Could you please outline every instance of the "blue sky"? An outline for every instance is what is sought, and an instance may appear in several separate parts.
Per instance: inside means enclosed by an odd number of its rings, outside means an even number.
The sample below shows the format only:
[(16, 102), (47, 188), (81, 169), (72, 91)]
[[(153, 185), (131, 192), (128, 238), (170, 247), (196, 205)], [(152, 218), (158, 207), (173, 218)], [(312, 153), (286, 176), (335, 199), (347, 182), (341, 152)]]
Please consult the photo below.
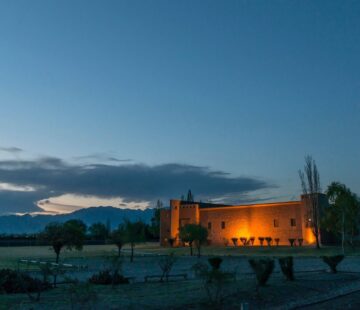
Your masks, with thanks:
[[(320, 170), (323, 188), (334, 179), (343, 182), (360, 194), (359, 168), (360, 148), (358, 137), (360, 128), (360, 4), (356, 1), (88, 1), (1, 1), (0, 6), (0, 147), (20, 147), (22, 152), (0, 152), (1, 160), (36, 161), (41, 157), (55, 157), (80, 166), (78, 157), (91, 155), (94, 162), (105, 156), (132, 160), (118, 164), (142, 164), (151, 167), (172, 163), (195, 166), (230, 173), (229, 177), (249, 177), (266, 182), (272, 186), (259, 188), (262, 192), (254, 192), (253, 197), (286, 200), (295, 198), (301, 193), (297, 170), (303, 166), (304, 156), (309, 153), (314, 157)], [(179, 189), (179, 194), (193, 186), (190, 182)]]

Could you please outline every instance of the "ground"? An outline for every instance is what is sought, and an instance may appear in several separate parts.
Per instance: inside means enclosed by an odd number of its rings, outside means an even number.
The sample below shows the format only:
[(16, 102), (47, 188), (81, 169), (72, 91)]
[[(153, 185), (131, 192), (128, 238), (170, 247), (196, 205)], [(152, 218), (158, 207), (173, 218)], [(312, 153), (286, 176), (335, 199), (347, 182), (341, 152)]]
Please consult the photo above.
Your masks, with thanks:
[[(76, 288), (77, 298), (73, 299), (73, 307), (92, 307), (96, 309), (127, 309), (157, 309), (161, 308), (174, 309), (189, 308), (200, 309), (209, 307), (209, 299), (204, 288), (204, 282), (196, 277), (191, 267), (199, 261), (206, 263), (208, 256), (221, 255), (223, 259), (222, 268), (226, 271), (236, 273), (236, 280), (225, 283), (223, 289), (223, 294), (226, 298), (221, 307), (225, 309), (240, 307), (242, 302), (251, 305), (250, 309), (267, 308), (288, 305), (288, 308), (300, 306), (299, 301), (310, 300), (309, 309), (319, 307), (324, 308), (342, 309), (344, 303), (348, 307), (355, 307), (359, 293), (354, 293), (337, 299), (329, 295), (329, 291), (336, 295), (343, 295), (350, 291), (355, 291), (360, 284), (360, 259), (358, 251), (349, 251), (349, 255), (339, 266), (339, 273), (333, 274), (326, 271), (327, 267), (318, 256), (335, 254), (340, 252), (340, 248), (324, 248), (319, 251), (312, 248), (297, 248), (281, 247), (277, 248), (243, 247), (236, 248), (212, 247), (204, 247), (202, 258), (190, 257), (188, 248), (167, 249), (159, 247), (155, 244), (144, 244), (136, 247), (136, 255), (134, 263), (130, 263), (127, 255), (129, 248), (124, 248), (125, 255), (122, 268), (125, 276), (132, 278), (132, 283), (128, 285), (121, 285), (114, 288), (101, 286), (80, 286)], [(72, 292), (70, 285), (60, 285), (57, 289), (43, 293), (40, 303), (31, 304), (27, 295), (0, 295), (0, 309), (47, 309), (50, 305), (52, 309), (70, 309)], [(249, 256), (264, 256), (275, 257), (293, 254), (296, 277), (296, 281), (292, 282), (285, 281), (277, 263), (274, 271), (267, 286), (257, 291), (255, 278), (249, 266), (248, 261)], [(99, 271), (106, 263), (105, 257), (116, 253), (116, 248), (110, 244), (103, 246), (85, 246), (82, 252), (74, 251), (66, 251), (60, 255), (63, 261), (77, 265), (87, 265), (89, 269), (75, 272), (69, 272), (67, 276), (75, 277), (84, 282), (95, 272)], [(8, 267), (17, 268), (17, 261), (21, 258), (30, 258), (44, 261), (53, 260), (54, 256), (49, 247), (12, 247), (8, 248), (0, 248), (0, 268)], [(160, 274), (159, 260), (171, 251), (177, 258), (172, 274), (184, 273), (188, 275), (188, 279), (164, 283), (155, 282), (145, 283), (143, 278), (147, 275), (155, 275)], [(327, 298), (333, 298), (327, 303), (314, 303)], [(97, 295), (97, 300), (92, 300), (89, 296)], [(84, 304), (80, 304), (83, 295)], [(26, 265), (20, 268), (27, 269)]]

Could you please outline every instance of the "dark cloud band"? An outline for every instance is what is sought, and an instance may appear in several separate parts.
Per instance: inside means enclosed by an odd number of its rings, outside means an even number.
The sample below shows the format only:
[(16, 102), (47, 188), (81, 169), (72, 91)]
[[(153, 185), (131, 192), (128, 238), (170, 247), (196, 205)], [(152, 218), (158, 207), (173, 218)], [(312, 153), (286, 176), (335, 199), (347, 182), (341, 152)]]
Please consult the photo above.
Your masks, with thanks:
[[(38, 190), (31, 193), (21, 193), (24, 197), (28, 197), (29, 210), (34, 211), (34, 201), (57, 195), (68, 193), (83, 195), (93, 195), (101, 197), (121, 197), (126, 201), (153, 201), (157, 199), (167, 199), (171, 197), (179, 197), (190, 188), (199, 199), (225, 196), (230, 193), (244, 194), (261, 189), (272, 187), (272, 185), (262, 180), (249, 177), (232, 177), (223, 171), (214, 171), (205, 167), (174, 163), (151, 166), (140, 164), (133, 164), (111, 165), (101, 164), (71, 165), (58, 158), (42, 158), (34, 161), (0, 161), (0, 181), (21, 186), (30, 186)], [(0, 201), (7, 196), (9, 192), (0, 192)], [(4, 208), (0, 206), (0, 212), (5, 212)], [(21, 201), (25, 204), (25, 198)], [(16, 213), (19, 210), (11, 210)]]

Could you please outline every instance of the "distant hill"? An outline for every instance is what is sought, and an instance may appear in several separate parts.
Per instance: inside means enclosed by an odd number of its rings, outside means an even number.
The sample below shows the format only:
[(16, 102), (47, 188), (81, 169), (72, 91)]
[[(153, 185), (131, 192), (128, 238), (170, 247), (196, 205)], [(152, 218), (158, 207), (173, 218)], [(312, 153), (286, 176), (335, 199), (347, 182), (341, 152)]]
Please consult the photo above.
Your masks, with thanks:
[(62, 222), (72, 219), (79, 219), (85, 222), (88, 226), (96, 222), (101, 222), (105, 224), (110, 221), (111, 228), (117, 227), (124, 219), (128, 219), (131, 221), (141, 220), (146, 223), (150, 223), (151, 218), (153, 215), (153, 209), (140, 210), (126, 209), (122, 209), (111, 207), (91, 207), (71, 212), (73, 213), (54, 215), (37, 215), (33, 216), (28, 214), (22, 215), (8, 215), (0, 216), (0, 233), (14, 234), (31, 233), (35, 233), (41, 231), (48, 223), (57, 221)]

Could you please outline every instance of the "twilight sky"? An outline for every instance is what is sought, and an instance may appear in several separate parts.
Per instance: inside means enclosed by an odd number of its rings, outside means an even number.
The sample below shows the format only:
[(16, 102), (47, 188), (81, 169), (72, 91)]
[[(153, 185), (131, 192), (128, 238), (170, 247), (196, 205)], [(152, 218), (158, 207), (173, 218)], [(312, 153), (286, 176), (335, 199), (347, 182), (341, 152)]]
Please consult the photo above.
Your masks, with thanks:
[(360, 1), (192, 1), (93, 1), (5, 0), (0, 2), (0, 212), (66, 212), (86, 206), (106, 204), (121, 207), (146, 207), (158, 198), (165, 200), (185, 194), (190, 187), (198, 199), (231, 202), (247, 202), (297, 199), (301, 191), (297, 170), (303, 167), (304, 155), (311, 154), (317, 162), (323, 187), (333, 180), (343, 182), (360, 195), (360, 56)]

